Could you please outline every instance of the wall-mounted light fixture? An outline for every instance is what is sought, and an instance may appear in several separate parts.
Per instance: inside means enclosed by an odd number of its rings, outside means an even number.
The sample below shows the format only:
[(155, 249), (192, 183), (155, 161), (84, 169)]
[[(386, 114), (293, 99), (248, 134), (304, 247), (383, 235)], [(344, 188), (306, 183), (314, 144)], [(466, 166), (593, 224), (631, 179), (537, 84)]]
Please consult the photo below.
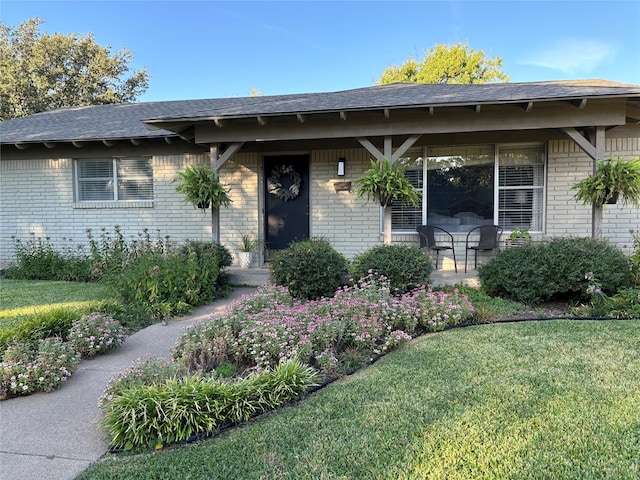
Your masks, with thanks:
[(338, 159), (337, 168), (337, 175), (340, 176), (344, 176), (345, 174), (345, 170), (346, 162), (345, 158), (340, 158)]

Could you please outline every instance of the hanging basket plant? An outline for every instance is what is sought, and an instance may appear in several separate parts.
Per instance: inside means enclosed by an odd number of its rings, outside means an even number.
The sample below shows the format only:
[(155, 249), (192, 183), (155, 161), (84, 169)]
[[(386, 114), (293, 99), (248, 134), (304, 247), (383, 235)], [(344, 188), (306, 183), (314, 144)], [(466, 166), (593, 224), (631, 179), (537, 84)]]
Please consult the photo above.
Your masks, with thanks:
[(187, 166), (183, 172), (177, 172), (178, 176), (172, 182), (180, 182), (175, 191), (184, 195), (183, 201), (193, 204), (196, 208), (205, 209), (210, 207), (217, 208), (222, 206), (226, 207), (230, 205), (231, 201), (228, 195), (229, 189), (220, 182), (216, 171), (211, 169), (205, 165), (195, 165), (191, 166)]
[(571, 188), (577, 191), (575, 198), (586, 204), (597, 206), (616, 203), (621, 198), (624, 204), (629, 203), (640, 209), (640, 157), (626, 161), (622, 158), (612, 159), (607, 162), (597, 159), (597, 171)]

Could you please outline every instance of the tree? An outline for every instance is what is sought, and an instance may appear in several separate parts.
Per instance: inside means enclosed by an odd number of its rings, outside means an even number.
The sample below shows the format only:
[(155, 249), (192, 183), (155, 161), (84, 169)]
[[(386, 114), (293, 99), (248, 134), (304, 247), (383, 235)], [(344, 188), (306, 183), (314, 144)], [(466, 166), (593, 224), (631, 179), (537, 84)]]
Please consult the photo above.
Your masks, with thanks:
[(421, 62), (412, 57), (400, 66), (393, 65), (387, 68), (379, 79), (374, 82), (378, 84), (387, 84), (400, 82), (427, 83), (478, 84), (500, 82), (507, 82), (510, 78), (502, 70), (502, 57), (487, 58), (482, 50), (476, 51), (467, 44), (458, 43), (454, 45), (437, 45), (429, 50)]
[(384, 208), (384, 244), (388, 245), (392, 244), (392, 203), (396, 201), (410, 204), (416, 207), (420, 207), (420, 193), (410, 182), (405, 175), (408, 165), (398, 161), (392, 162), (385, 158), (380, 161), (371, 160), (371, 166), (364, 176), (355, 181), (357, 198), (367, 197), (367, 201), (374, 201)]
[(149, 75), (144, 68), (138, 71), (130, 71), (129, 65), (132, 60), (132, 52), (125, 49), (111, 53), (111, 48), (98, 45), (91, 34), (85, 35), (41, 34), (39, 27), (43, 22), (37, 17), (21, 23), (18, 27), (11, 27), (0, 22), (0, 70), (2, 74), (0, 81), (0, 121), (63, 107), (132, 102), (148, 89)]

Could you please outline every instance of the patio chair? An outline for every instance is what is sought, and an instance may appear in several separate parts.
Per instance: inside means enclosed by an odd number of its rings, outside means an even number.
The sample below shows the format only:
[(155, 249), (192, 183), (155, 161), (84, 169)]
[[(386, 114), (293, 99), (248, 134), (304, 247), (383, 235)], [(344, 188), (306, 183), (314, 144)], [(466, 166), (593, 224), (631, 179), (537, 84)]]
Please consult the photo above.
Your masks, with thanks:
[[(482, 252), (491, 251), (499, 249), (499, 237), (503, 230), (502, 226), (494, 225), (482, 225), (471, 229), (467, 235), (465, 245), (465, 274), (467, 271), (467, 267), (468, 253), (470, 250), (474, 251), (474, 268), (477, 269), (477, 252)], [(475, 233), (479, 233), (479, 238), (477, 244), (470, 245), (470, 236)]]
[[(457, 273), (457, 265), (456, 261), (453, 236), (449, 232), (442, 228), (430, 225), (423, 225), (416, 228), (419, 234), (420, 240), (420, 248), (427, 248), (432, 251), (435, 251), (436, 255), (435, 269), (437, 269), (439, 254), (441, 251), (452, 250), (453, 255), (455, 272)], [(435, 238), (435, 232), (447, 235), (450, 240), (445, 240), (451, 244), (450, 245), (438, 244)]]

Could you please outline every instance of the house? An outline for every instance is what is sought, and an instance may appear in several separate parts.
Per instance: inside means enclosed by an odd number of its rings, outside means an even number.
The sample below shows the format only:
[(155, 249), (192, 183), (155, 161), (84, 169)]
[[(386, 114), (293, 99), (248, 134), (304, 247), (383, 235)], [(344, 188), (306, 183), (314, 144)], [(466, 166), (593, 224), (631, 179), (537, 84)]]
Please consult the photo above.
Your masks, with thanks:
[[(235, 253), (243, 233), (261, 237), (267, 247), (256, 262), (261, 265), (271, 251), (286, 247), (291, 241), (311, 236), (326, 238), (339, 251), (350, 258), (382, 242), (382, 218), (380, 207), (357, 199), (351, 184), (368, 168), (372, 159), (390, 158), (411, 163), (407, 175), (423, 195), (421, 208), (398, 204), (393, 207), (393, 242), (417, 243), (416, 225), (433, 224), (452, 232), (458, 250), (463, 252), (466, 234), (473, 226), (498, 223), (507, 235), (514, 228), (528, 229), (535, 239), (551, 236), (601, 236), (628, 250), (631, 242), (630, 228), (640, 229), (640, 210), (627, 205), (606, 205), (601, 222), (594, 222), (593, 209), (576, 201), (571, 186), (593, 172), (595, 158), (640, 157), (640, 86), (597, 80), (473, 85), (429, 84), (394, 84), (328, 93), (106, 105), (60, 109), (0, 123), (0, 265), (11, 261), (15, 253), (12, 238), (48, 237), (55, 246), (67, 248), (87, 243), (86, 229), (98, 233), (119, 226), (127, 238), (135, 238), (144, 229), (175, 241), (212, 239), (212, 226), (219, 222), (220, 242)], [(172, 180), (190, 164), (210, 164), (218, 169), (223, 183), (229, 186), (233, 205), (220, 211), (218, 218), (181, 201)], [(448, 259), (443, 268), (454, 268)]]

